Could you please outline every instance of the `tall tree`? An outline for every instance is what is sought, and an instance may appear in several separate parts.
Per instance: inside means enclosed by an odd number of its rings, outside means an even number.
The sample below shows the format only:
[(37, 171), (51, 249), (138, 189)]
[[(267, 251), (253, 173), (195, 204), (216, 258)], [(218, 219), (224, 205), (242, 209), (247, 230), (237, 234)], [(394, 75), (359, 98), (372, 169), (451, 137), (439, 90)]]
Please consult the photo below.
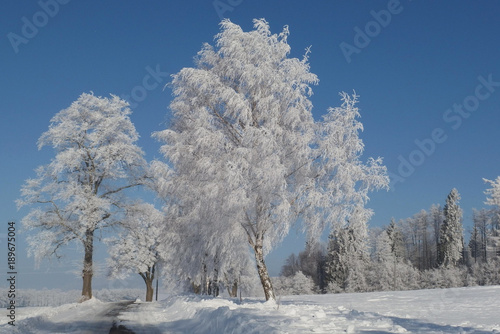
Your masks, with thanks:
[(456, 266), (462, 258), (463, 252), (463, 236), (462, 215), (462, 211), (458, 204), (460, 197), (457, 189), (453, 188), (447, 198), (444, 208), (444, 220), (441, 228), (439, 248), (440, 248), (440, 253), (439, 265), (447, 267), (452, 266)]
[(439, 204), (433, 204), (430, 209), (430, 214), (429, 212), (432, 227), (433, 235), (432, 239), (434, 244), (433, 248), (432, 267), (435, 268), (438, 266), (438, 259), (440, 258), (439, 251), (439, 237), (442, 223), (444, 222), (443, 210)]
[(491, 188), (487, 189), (484, 193), (488, 196), (485, 204), (493, 206), (492, 210), (491, 227), (490, 242), (493, 252), (495, 256), (500, 257), (500, 175), (494, 180), (483, 179), (485, 182), (490, 184)]
[(386, 233), (388, 237), (390, 248), (390, 252), (399, 260), (405, 260), (405, 249), (403, 237), (402, 233), (400, 229), (396, 224), (396, 223), (393, 217), (390, 223), (386, 230)]
[(491, 188), (487, 189), (484, 193), (488, 196), (486, 201), (485, 204), (493, 206), (500, 210), (500, 176), (498, 176), (494, 181), (492, 180), (484, 179), (483, 178), (484, 182), (491, 184)]
[[(213, 258), (221, 247), (239, 249), (244, 239), (252, 249), (266, 300), (275, 299), (272, 285), (264, 259), (267, 252), (287, 234), (292, 223), (302, 216), (310, 235), (316, 234), (334, 217), (348, 217), (355, 205), (367, 200), (366, 192), (374, 188), (387, 186), (388, 180), (380, 159), (370, 159), (367, 166), (357, 160), (364, 148), (356, 133), (363, 127), (353, 119), (360, 115), (354, 106), (356, 99), (343, 94), (344, 106), (331, 110), (322, 123), (316, 124), (312, 116), (312, 104), (308, 98), (312, 93), (310, 86), (318, 82), (316, 75), (310, 73), (307, 52), (302, 60), (288, 57), (290, 50), (287, 40), (289, 32), (286, 26), (280, 34), (271, 34), (268, 22), (254, 19), (254, 31), (246, 32), (228, 20), (221, 21), (221, 31), (216, 37), (216, 48), (206, 44), (198, 54), (195, 68), (185, 68), (175, 75), (172, 82), (175, 98), (170, 106), (174, 116), (170, 128), (155, 134), (156, 138), (164, 142), (161, 151), (172, 166), (174, 173), (169, 190), (184, 209), (183, 218), (189, 222), (198, 222), (201, 229), (213, 232), (204, 234), (204, 239), (215, 239), (219, 242), (207, 248)], [(335, 214), (327, 212), (334, 209)]]
[[(266, 252), (287, 233), (291, 222), (290, 215), (294, 193), (303, 190), (301, 177), (307, 169), (311, 141), (313, 134), (310, 95), (310, 85), (318, 81), (316, 76), (310, 73), (306, 57), (302, 60), (287, 58), (291, 48), (287, 45), (288, 30), (287, 26), (279, 35), (272, 35), (265, 20), (254, 20), (255, 30), (247, 33), (227, 19), (221, 22), (222, 31), (216, 37), (216, 49), (206, 44), (198, 54), (197, 68), (185, 68), (173, 77), (174, 100), (170, 106), (173, 113), (172, 128), (157, 133), (156, 137), (166, 143), (161, 150), (172, 164), (175, 171), (175, 194), (183, 203), (190, 202), (188, 215), (191, 221), (205, 221), (208, 229), (210, 224), (217, 224), (218, 238), (224, 238), (223, 231), (240, 234), (234, 241), (240, 244), (242, 240), (247, 240), (253, 250), (260, 279), (267, 299), (275, 299), (271, 283), (264, 259)], [(230, 240), (223, 240), (224, 247), (232, 247)], [(217, 251), (215, 247), (209, 247), (212, 254)], [(291, 184), (295, 180), (300, 181), (294, 183), (293, 192)], [(208, 212), (206, 206), (213, 209)]]
[(19, 207), (29, 205), (33, 207), (27, 216), (23, 217), (23, 224), (28, 230), (37, 229), (38, 233), (28, 238), (29, 254), (34, 255), (38, 263), (43, 257), (60, 255), (60, 248), (75, 240), (81, 242), (84, 252), (82, 275), (83, 280), (82, 301), (92, 297), (93, 258), (95, 232), (119, 223), (127, 206), (125, 194), (127, 189), (141, 185), (144, 180), (146, 163), (143, 157), (143, 152), (135, 143), (138, 139), (138, 135), (129, 117), (131, 111), (128, 107), (128, 103), (112, 95), (110, 99), (83, 93), (70, 107), (59, 112), (53, 117), (48, 131), (42, 134), (38, 142), (38, 147), (51, 146), (55, 149), (56, 155), (49, 164), (38, 167), (36, 179), (28, 179), (21, 189), (22, 198), (18, 202)]

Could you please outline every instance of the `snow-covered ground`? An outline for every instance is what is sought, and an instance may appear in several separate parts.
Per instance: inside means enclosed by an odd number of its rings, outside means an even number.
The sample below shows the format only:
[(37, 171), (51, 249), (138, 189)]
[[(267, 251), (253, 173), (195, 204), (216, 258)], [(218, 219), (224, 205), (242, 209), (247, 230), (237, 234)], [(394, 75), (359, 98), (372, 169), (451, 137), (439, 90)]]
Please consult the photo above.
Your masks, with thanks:
[[(232, 300), (221, 298), (203, 298), (191, 295), (169, 297), (160, 302), (148, 303), (137, 302), (126, 306), (122, 303), (103, 303), (95, 299), (81, 304), (69, 304), (54, 308), (17, 308), (16, 328), (8, 325), (4, 316), (0, 321), (0, 333), (109, 333), (113, 318), (136, 333), (301, 333), (500, 333), (500, 286), (435, 290), (349, 294), (292, 296), (282, 297), (278, 303), (266, 303), (256, 299)], [(115, 319), (115, 310), (122, 310)]]

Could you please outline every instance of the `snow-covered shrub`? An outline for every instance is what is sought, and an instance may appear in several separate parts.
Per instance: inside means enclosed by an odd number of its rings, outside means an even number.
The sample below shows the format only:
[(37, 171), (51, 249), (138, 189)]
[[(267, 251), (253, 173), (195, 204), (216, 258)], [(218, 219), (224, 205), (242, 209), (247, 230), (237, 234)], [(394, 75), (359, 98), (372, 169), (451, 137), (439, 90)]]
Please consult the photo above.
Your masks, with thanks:
[(273, 278), (273, 282), (274, 288), (278, 295), (292, 295), (311, 294), (315, 293), (315, 286), (313, 281), (311, 277), (305, 275), (299, 270), (295, 275), (287, 277), (282, 276)]
[(422, 280), (421, 284), (421, 288), (425, 289), (444, 288), (463, 287), (472, 284), (472, 280), (468, 277), (467, 268), (463, 266), (461, 267), (442, 267), (435, 269), (425, 271), (421, 273)]
[(477, 263), (473, 265), (471, 269), (472, 273), (476, 280), (477, 284), (482, 286), (487, 285), (500, 285), (500, 259), (494, 259), (484, 263)]
[(330, 281), (332, 282), (329, 282), (326, 288), (326, 293), (341, 293), (345, 291), (334, 281)]

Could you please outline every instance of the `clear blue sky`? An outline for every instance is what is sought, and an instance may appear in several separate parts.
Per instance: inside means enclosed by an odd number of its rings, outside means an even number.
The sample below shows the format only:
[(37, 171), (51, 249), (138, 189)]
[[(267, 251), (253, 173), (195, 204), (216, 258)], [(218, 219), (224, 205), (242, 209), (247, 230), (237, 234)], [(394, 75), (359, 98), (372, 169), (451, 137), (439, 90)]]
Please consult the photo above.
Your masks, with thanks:
[[(371, 226), (387, 225), (391, 217), (406, 218), (434, 203), (442, 204), (453, 186), (460, 191), (466, 229), (471, 225), (472, 208), (481, 208), (485, 199), (483, 177), (493, 179), (500, 174), (500, 42), (500, 3), (492, 1), (432, 1), (428, 0), (376, 1), (262, 1), (258, 0), (184, 1), (103, 1), (53, 0), (29, 1), (5, 0), (0, 5), (0, 93), (0, 133), (1, 179), (0, 206), (1, 235), (7, 231), (6, 223), (11, 219), (19, 223), (26, 210), (17, 211), (14, 202), (25, 179), (33, 177), (36, 166), (48, 163), (54, 153), (48, 148), (38, 151), (35, 142), (47, 128), (52, 115), (69, 106), (83, 92), (93, 91), (97, 95), (129, 95), (133, 108), (132, 119), (141, 135), (140, 144), (149, 159), (160, 157), (158, 143), (151, 139), (150, 133), (164, 128), (172, 91), (162, 88), (170, 79), (166, 76), (194, 64), (192, 60), (204, 42), (213, 43), (221, 17), (227, 17), (247, 30), (252, 29), (252, 18), (267, 18), (273, 32), (280, 32), (284, 25), (290, 25), (292, 56), (301, 57), (306, 47), (311, 46), (311, 70), (321, 78), (312, 98), (315, 117), (319, 118), (328, 107), (339, 105), (338, 91), (355, 91), (360, 95), (361, 120), (365, 128), (362, 137), (366, 146), (365, 157), (382, 156), (395, 182), (391, 191), (372, 193), (370, 207), (376, 211)], [(20, 283), (25, 287), (42, 287), (81, 288), (81, 279), (63, 273), (82, 257), (75, 255), (49, 268), (33, 269), (33, 260), (25, 257), (23, 233), (19, 232)], [(267, 258), (271, 273), (276, 276), (285, 257), (303, 249), (303, 239), (293, 231), (288, 239)], [(98, 277), (95, 287), (113, 286)], [(6, 260), (3, 254), (0, 263), (3, 269)], [(418, 147), (416, 141), (423, 143), (424, 150)]]

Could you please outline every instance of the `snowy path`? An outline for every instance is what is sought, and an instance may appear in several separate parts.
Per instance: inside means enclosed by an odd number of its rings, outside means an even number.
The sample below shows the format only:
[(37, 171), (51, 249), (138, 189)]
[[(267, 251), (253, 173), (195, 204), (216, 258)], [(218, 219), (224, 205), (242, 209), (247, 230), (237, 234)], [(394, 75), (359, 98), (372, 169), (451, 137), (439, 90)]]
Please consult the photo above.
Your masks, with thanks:
[[(0, 326), (0, 333), (17, 333), (28, 334), (32, 333), (41, 334), (69, 333), (90, 334), (108, 334), (113, 324), (120, 312), (124, 311), (133, 301), (124, 301), (109, 303), (104, 303), (94, 299), (80, 304), (69, 304), (54, 308), (18, 308), (18, 319), (15, 327), (8, 325)], [(35, 313), (30, 316), (24, 312), (27, 312), (31, 310)]]

